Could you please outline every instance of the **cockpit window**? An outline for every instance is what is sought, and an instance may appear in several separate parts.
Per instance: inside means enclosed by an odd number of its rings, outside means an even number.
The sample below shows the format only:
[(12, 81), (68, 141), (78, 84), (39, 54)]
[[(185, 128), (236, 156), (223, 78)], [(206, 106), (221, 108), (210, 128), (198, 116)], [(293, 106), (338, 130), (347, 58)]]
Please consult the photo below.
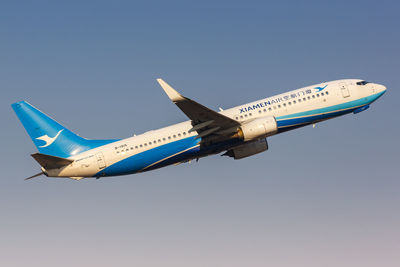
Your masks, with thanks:
[(358, 85), (365, 85), (369, 83), (368, 81), (361, 81), (356, 83)]

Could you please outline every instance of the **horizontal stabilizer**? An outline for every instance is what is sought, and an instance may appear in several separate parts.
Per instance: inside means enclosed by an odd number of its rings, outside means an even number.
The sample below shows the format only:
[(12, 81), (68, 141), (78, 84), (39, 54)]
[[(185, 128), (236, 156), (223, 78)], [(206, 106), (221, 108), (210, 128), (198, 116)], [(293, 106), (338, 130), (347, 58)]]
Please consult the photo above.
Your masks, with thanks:
[(28, 180), (34, 178), (35, 178), (44, 174), (43, 170), (42, 172), (39, 173), (31, 176), (27, 178), (23, 179), (25, 180)]
[(49, 155), (38, 153), (36, 153), (31, 155), (43, 168), (47, 169), (51, 169), (60, 168), (68, 165), (73, 162), (73, 160)]

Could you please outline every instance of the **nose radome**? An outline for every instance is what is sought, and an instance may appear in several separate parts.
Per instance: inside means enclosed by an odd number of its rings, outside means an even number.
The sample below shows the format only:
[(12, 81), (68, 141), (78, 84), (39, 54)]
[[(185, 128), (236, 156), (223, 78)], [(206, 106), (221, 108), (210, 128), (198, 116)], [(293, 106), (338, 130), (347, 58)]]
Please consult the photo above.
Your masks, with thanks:
[(373, 94), (374, 93), (384, 93), (386, 91), (386, 87), (383, 85), (375, 83), (372, 83)]
[(381, 84), (379, 86), (379, 93), (380, 91), (383, 95), (386, 91), (386, 86), (385, 86)]
[(383, 85), (379, 84), (376, 85), (378, 86), (376, 86), (379, 92), (385, 92), (387, 88)]

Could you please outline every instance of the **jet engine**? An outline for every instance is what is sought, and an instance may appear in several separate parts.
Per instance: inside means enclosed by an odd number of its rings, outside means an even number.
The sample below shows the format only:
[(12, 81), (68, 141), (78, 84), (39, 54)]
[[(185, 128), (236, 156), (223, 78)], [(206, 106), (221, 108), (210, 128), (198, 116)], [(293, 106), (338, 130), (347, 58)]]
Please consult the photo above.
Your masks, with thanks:
[(221, 156), (226, 156), (233, 157), (236, 161), (236, 159), (240, 159), (260, 153), (265, 151), (268, 150), (268, 145), (267, 140), (264, 138), (262, 139), (250, 141), (246, 143), (229, 150)]
[(269, 116), (267, 117), (259, 118), (244, 124), (239, 128), (238, 133), (239, 137), (245, 141), (248, 141), (267, 137), (272, 135), (276, 133), (278, 129), (277, 127), (277, 123), (274, 117), (273, 116)]

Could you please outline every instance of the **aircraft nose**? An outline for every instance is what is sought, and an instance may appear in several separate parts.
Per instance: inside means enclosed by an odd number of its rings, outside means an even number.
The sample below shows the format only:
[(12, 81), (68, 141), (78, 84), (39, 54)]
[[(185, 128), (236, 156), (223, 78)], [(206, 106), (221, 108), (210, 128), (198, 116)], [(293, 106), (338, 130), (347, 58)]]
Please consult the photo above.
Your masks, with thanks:
[(383, 85), (379, 84), (375, 84), (377, 85), (375, 86), (378, 91), (379, 92), (385, 93), (384, 92), (388, 89)]

